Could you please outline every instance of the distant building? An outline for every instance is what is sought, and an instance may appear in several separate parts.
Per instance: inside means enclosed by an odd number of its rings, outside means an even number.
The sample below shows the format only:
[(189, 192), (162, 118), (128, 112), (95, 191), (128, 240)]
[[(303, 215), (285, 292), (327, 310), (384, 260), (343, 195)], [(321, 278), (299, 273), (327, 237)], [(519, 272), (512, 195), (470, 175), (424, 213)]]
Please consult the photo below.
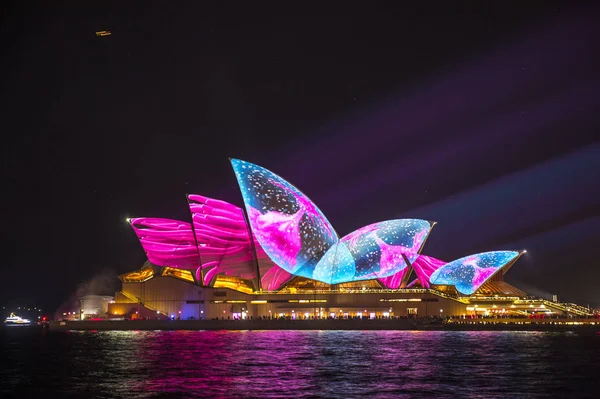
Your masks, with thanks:
[(93, 318), (107, 318), (109, 304), (114, 302), (114, 297), (110, 296), (94, 295), (87, 295), (80, 298), (79, 318), (83, 320)]

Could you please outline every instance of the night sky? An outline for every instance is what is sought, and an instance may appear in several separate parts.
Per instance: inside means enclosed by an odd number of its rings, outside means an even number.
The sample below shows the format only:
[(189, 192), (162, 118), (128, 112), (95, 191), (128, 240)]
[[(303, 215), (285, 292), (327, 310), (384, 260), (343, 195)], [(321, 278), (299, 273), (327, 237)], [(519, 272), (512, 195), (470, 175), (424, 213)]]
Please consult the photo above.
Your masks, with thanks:
[[(0, 281), (0, 303), (25, 303), (54, 310), (76, 292), (119, 289), (115, 275), (139, 268), (146, 258), (125, 218), (151, 216), (190, 220), (185, 193), (196, 193), (242, 205), (241, 196), (227, 157), (236, 157), (262, 165), (294, 183), (320, 207), (341, 236), (375, 221), (404, 217), (438, 221), (422, 253), (449, 261), (476, 252), (499, 249), (528, 249), (528, 253), (507, 273), (506, 280), (530, 293), (600, 307), (600, 45), (600, 8), (581, 1), (578, 7), (556, 1), (466, 2), (458, 7), (441, 2), (426, 2), (421, 6), (321, 5), (285, 2), (276, 7), (238, 2), (180, 2), (176, 7), (167, 2), (16, 2), (2, 5), (1, 36), (2, 210), (4, 259)], [(111, 30), (112, 36), (96, 37), (98, 30)]]

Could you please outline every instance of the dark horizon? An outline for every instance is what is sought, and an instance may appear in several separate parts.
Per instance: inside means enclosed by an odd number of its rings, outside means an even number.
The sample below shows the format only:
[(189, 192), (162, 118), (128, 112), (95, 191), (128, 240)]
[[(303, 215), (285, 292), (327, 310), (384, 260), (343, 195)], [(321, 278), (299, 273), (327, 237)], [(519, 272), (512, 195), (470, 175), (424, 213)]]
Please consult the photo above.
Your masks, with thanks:
[[(104, 3), (94, 4), (15, 2), (3, 6), (2, 117), (7, 144), (3, 148), (5, 244), (9, 252), (0, 287), (0, 304), (21, 303), (53, 310), (82, 290), (118, 289), (116, 275), (139, 268), (146, 259), (133, 231), (124, 220), (129, 217), (164, 217), (191, 221), (184, 194), (199, 194), (243, 205), (228, 158), (235, 157), (264, 166), (293, 183), (319, 206), (341, 236), (371, 222), (404, 217), (437, 221), (422, 253), (448, 261), (476, 252), (505, 249), (528, 250), (505, 277), (508, 282), (534, 295), (558, 295), (560, 300), (600, 308), (599, 278), (600, 169), (599, 110), (600, 69), (596, 39), (600, 34), (598, 5), (534, 1), (485, 4), (337, 8), (330, 4), (313, 11), (249, 5), (230, 7), (197, 3), (175, 8), (158, 7), (156, 3)], [(95, 36), (101, 30), (111, 30), (111, 36)]]

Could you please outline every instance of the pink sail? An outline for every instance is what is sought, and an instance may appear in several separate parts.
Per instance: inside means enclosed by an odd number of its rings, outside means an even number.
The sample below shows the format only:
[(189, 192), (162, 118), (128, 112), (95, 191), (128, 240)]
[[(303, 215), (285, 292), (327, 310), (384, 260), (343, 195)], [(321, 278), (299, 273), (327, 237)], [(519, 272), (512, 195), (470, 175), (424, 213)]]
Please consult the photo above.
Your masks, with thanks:
[(198, 195), (190, 194), (188, 199), (200, 256), (201, 265), (198, 269), (197, 274), (200, 278), (204, 275), (204, 284), (208, 285), (219, 274), (238, 277), (249, 280), (256, 280), (256, 262), (258, 262), (262, 288), (269, 290), (276, 290), (292, 277), (287, 273), (281, 273), (281, 268), (275, 265), (260, 246), (257, 240), (254, 240), (257, 260), (254, 255), (245, 218), (242, 209), (227, 202)]
[(396, 289), (400, 288), (402, 281), (402, 280), (409, 269), (405, 268), (399, 272), (392, 275), (392, 276), (381, 278), (379, 280), (383, 285), (385, 287), (391, 289)]
[(430, 288), (430, 277), (433, 272), (441, 267), (448, 262), (424, 255), (419, 255), (417, 259), (412, 266), (416, 274), (418, 280), (422, 287), (426, 288)]
[[(412, 264), (411, 264), (417, 278), (408, 285), (413, 286), (418, 283), (425, 288), (430, 288), (429, 278), (434, 271), (447, 263), (435, 258), (420, 254)], [(378, 280), (387, 288), (394, 289), (400, 288), (401, 281), (407, 270), (404, 270), (387, 278)]]
[(302, 210), (292, 215), (283, 214), (278, 212), (269, 212), (262, 214), (254, 208), (249, 208), (249, 217), (252, 224), (257, 227), (254, 230), (259, 242), (269, 240), (271, 245), (276, 246), (280, 249), (279, 254), (291, 268), (292, 274), (297, 268), (297, 256), (301, 246), (299, 222), (303, 215)]
[(165, 266), (186, 269), (196, 269), (199, 265), (198, 255), (192, 230), (190, 223), (170, 219), (158, 218), (134, 218), (129, 221), (145, 252), (149, 261), (158, 266)]

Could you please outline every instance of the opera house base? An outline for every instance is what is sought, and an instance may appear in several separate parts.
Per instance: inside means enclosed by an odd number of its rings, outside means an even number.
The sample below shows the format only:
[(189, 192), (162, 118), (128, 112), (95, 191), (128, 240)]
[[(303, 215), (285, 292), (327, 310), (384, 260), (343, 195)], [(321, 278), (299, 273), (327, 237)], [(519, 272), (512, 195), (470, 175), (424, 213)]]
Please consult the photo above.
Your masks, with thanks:
[[(431, 319), (476, 320), (494, 317), (505, 319), (548, 321), (560, 317), (567, 319), (593, 316), (589, 309), (574, 305), (533, 298), (498, 278), (484, 286), (473, 295), (464, 297), (447, 287), (387, 289), (380, 286), (374, 280), (334, 286), (316, 285), (313, 281), (297, 278), (278, 292), (262, 292), (253, 290), (241, 279), (225, 276), (218, 276), (212, 287), (201, 287), (183, 271), (147, 265), (140, 270), (120, 276), (122, 287), (108, 307), (106, 324), (94, 323), (84, 329), (125, 329), (357, 329), (413, 329), (416, 320)], [(76, 324), (72, 327), (77, 329), (84, 324)]]

